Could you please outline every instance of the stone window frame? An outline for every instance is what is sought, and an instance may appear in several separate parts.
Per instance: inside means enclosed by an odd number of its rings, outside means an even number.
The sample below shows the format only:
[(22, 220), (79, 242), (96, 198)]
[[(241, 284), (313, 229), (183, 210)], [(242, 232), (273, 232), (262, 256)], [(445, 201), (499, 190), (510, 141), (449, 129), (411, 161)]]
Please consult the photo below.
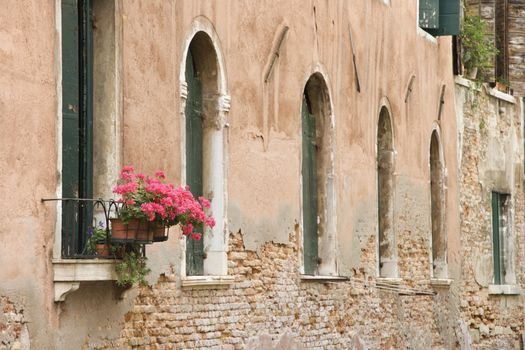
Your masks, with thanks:
[[(97, 177), (93, 179), (94, 190), (93, 197), (103, 197), (108, 198), (112, 196), (112, 185), (116, 183), (118, 169), (121, 163), (122, 155), (122, 131), (123, 95), (121, 79), (122, 73), (122, 38), (121, 1), (113, 0), (114, 9), (113, 14), (113, 30), (109, 36), (104, 36), (109, 32), (101, 32), (103, 36), (100, 45), (107, 45), (107, 39), (113, 40), (111, 53), (102, 58), (97, 50), (93, 49), (94, 61), (105, 58), (109, 60), (109, 70), (110, 79), (106, 79), (109, 71), (99, 70), (100, 67), (94, 67), (93, 118), (94, 127), (104, 127), (101, 138), (106, 141), (104, 153), (100, 156), (105, 164), (105, 171), (97, 170)], [(68, 294), (79, 289), (81, 282), (112, 280), (117, 279), (114, 267), (116, 261), (112, 259), (63, 259), (61, 254), (62, 238), (62, 202), (57, 201), (52, 261), (53, 265), (54, 298), (55, 302), (64, 301)], [(55, 0), (55, 29), (57, 34), (56, 47), (57, 56), (56, 83), (57, 106), (56, 135), (62, 135), (62, 106), (63, 102), (62, 95), (63, 91), (62, 82), (62, 0)], [(57, 173), (62, 174), (63, 167), (62, 160), (62, 137), (57, 137), (56, 145), (57, 155)], [(62, 198), (62, 182), (61, 178), (57, 181), (56, 198)], [(97, 123), (97, 115), (109, 116), (111, 122)], [(97, 84), (96, 74), (105, 77), (97, 80), (103, 84)], [(93, 143), (98, 144), (98, 137), (94, 135)], [(111, 96), (109, 100), (104, 98), (107, 94)], [(105, 10), (103, 14), (112, 14)], [(93, 157), (97, 157), (95, 149)]]
[[(379, 104), (379, 108), (377, 112), (377, 117), (375, 125), (375, 169), (377, 197), (378, 202), (377, 217), (376, 248), (377, 256), (376, 273), (378, 278), (397, 280), (399, 279), (399, 271), (396, 233), (395, 228), (395, 210), (394, 206), (395, 200), (395, 180), (396, 158), (397, 152), (395, 146), (395, 131), (392, 110), (388, 97), (383, 96)], [(393, 250), (391, 260), (389, 272), (381, 273), (380, 235), (380, 230), (379, 195), (380, 197), (379, 188), (380, 184), (379, 177), (379, 152), (378, 145), (379, 141), (378, 137), (379, 133), (379, 125), (383, 109), (387, 112), (388, 119), (390, 124), (392, 161), (391, 168), (391, 190), (389, 202), (392, 207), (391, 211), (392, 241)]]
[(207, 256), (204, 260), (204, 272), (202, 276), (186, 276), (186, 242), (185, 237), (181, 237), (181, 266), (180, 270), (183, 287), (196, 288), (212, 288), (231, 284), (233, 280), (228, 274), (227, 258), (228, 244), (227, 205), (228, 201), (227, 190), (227, 129), (230, 125), (227, 123), (230, 106), (230, 96), (228, 90), (225, 61), (223, 56), (219, 38), (212, 23), (205, 16), (198, 16), (193, 21), (185, 37), (180, 62), (179, 77), (181, 149), (181, 182), (186, 184), (186, 122), (185, 111), (188, 92), (185, 74), (186, 70), (186, 60), (191, 42), (198, 33), (204, 33), (212, 43), (217, 60), (217, 85), (218, 95), (214, 97), (216, 104), (216, 115), (214, 119), (215, 134), (210, 144), (203, 143), (203, 152), (211, 147), (211, 143), (222, 142), (222, 147), (217, 148), (215, 153), (210, 152), (210, 167), (202, 166), (210, 170), (211, 174), (204, 174), (204, 196), (210, 199), (210, 194), (217, 193), (224, 193), (219, 197), (213, 197), (211, 203), (211, 211), (217, 221), (214, 228), (205, 232), (203, 236), (204, 242), (204, 250)]
[[(319, 261), (315, 275), (305, 275), (303, 247), (304, 247), (303, 232), (303, 182), (301, 170), (299, 174), (300, 184), (300, 236), (299, 241), (300, 247), (299, 252), (300, 270), (301, 280), (308, 281), (345, 280), (347, 279), (338, 275), (337, 262), (337, 254), (338, 250), (337, 241), (337, 217), (335, 187), (335, 175), (336, 133), (335, 135), (336, 122), (330, 85), (330, 81), (326, 70), (322, 64), (317, 63), (312, 66), (304, 77), (300, 97), (300, 101), (302, 101), (304, 92), (312, 78), (321, 84), (318, 99), (322, 101), (323, 106), (317, 106), (320, 112), (325, 113), (325, 119), (330, 122), (325, 126), (329, 127), (328, 134), (330, 138), (329, 143), (329, 164), (326, 170), (325, 194), (326, 196), (325, 209), (330, 214), (326, 214), (326, 233), (318, 235), (318, 251)], [(302, 115), (302, 103), (298, 103), (298, 120), (301, 121)], [(302, 140), (302, 127), (299, 127), (299, 140)], [(300, 162), (302, 170), (302, 152)]]
[[(430, 272), (431, 280), (439, 281), (437, 280), (447, 281), (449, 276), (448, 269), (448, 241), (446, 213), (447, 193), (447, 173), (443, 148), (440, 124), (436, 120), (432, 127), (429, 140), (430, 140), (428, 149), (429, 151), (429, 180), (430, 200), (429, 204), (431, 209), (430, 222), (429, 252)], [(440, 170), (440, 175), (441, 191), (439, 199), (441, 203), (439, 219), (438, 223), (441, 227), (439, 235), (436, 239), (440, 239), (444, 246), (443, 249), (444, 261), (441, 261), (441, 266), (435, 266), (434, 255), (434, 223), (433, 212), (432, 175), (432, 140), (435, 134), (437, 142), (438, 159)], [(436, 274), (436, 267), (438, 268)]]

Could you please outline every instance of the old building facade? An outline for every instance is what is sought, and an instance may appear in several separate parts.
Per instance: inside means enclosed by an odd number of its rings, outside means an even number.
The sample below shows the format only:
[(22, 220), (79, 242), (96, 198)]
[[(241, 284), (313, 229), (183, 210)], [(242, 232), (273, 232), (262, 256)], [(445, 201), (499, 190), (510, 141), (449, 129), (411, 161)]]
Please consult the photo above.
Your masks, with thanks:
[[(394, 349), (519, 348), (523, 330), (523, 208), (523, 100), (453, 75), (450, 24), (423, 17), (425, 1), (248, 1), (9, 0), (0, 5), (0, 114), (2, 118), (0, 172), (4, 218), (0, 233), (0, 349), (208, 349)], [(174, 229), (168, 241), (147, 246), (150, 286), (124, 290), (115, 286), (115, 259), (86, 258), (72, 252), (66, 223), (81, 212), (71, 212), (60, 198), (110, 198), (121, 166), (131, 164), (147, 174), (163, 168), (171, 181), (192, 186), (211, 199), (217, 225), (205, 234), (201, 243), (188, 242)]]

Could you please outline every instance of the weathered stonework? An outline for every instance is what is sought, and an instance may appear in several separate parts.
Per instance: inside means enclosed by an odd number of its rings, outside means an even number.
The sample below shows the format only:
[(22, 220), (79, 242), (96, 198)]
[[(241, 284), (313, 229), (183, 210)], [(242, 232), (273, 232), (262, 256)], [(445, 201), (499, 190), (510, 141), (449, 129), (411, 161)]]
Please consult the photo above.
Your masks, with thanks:
[(29, 345), (29, 335), (28, 335), (26, 322), (24, 318), (24, 311), (22, 307), (14, 303), (4, 296), (0, 296), (0, 350), (16, 350), (27, 349)]
[[(265, 243), (259, 253), (245, 250), (241, 233), (230, 234), (229, 273), (235, 277), (235, 283), (228, 289), (183, 290), (174, 275), (162, 276), (154, 287), (141, 289), (133, 308), (126, 316), (123, 330), (119, 339), (109, 341), (96, 349), (116, 349), (122, 347), (149, 349), (253, 349), (266, 344), (264, 349), (290, 349), (291, 343), (298, 349), (361, 349), (419, 349), (448, 347), (453, 345), (445, 329), (454, 325), (442, 321), (449, 318), (448, 309), (443, 303), (447, 298), (447, 290), (434, 295), (418, 294), (432, 291), (427, 283), (421, 283), (417, 278), (404, 280), (398, 285), (389, 285), (359, 270), (347, 281), (310, 282), (301, 280), (298, 270), (296, 234), (290, 234), (290, 244)], [(428, 270), (428, 261), (419, 249), (426, 250), (425, 245), (408, 240), (400, 246), (400, 250), (409, 250), (408, 254), (424, 257), (410, 263), (416, 269)], [(371, 242), (362, 252), (363, 259), (374, 252), (375, 243)], [(407, 271), (410, 259), (401, 264)]]
[(493, 284), (491, 190), (508, 192), (511, 196), (511, 206), (514, 211), (514, 225), (515, 239), (509, 252), (515, 260), (515, 275), (518, 287), (523, 285), (524, 277), (522, 266), (525, 258), (521, 248), (525, 242), (524, 227), (523, 166), (523, 120), (519, 104), (513, 104), (502, 100), (488, 94), (485, 86), (470, 88), (458, 85), (456, 100), (458, 111), (458, 125), (462, 126), (459, 130), (461, 166), (460, 177), (460, 209), (461, 231), (462, 275), (459, 289), (461, 319), (468, 325), (475, 348), (513, 349), (519, 347), (519, 342), (523, 329), (523, 297), (519, 295), (495, 295), (489, 293), (489, 285)]

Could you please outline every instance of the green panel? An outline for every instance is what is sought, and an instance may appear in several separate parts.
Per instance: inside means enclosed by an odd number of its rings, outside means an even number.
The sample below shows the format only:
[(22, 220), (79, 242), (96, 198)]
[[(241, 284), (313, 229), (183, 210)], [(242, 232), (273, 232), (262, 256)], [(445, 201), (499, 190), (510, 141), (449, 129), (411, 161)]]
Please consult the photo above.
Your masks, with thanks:
[(62, 187), (63, 197), (71, 198), (79, 196), (79, 160), (80, 144), (79, 135), (80, 105), (79, 96), (80, 92), (79, 81), (79, 37), (77, 0), (62, 0), (62, 95), (63, 103), (62, 112), (63, 116), (62, 147)]
[(439, 23), (440, 5), (439, 7), (440, 1), (438, 0), (419, 0), (419, 27), (426, 29), (434, 29), (439, 28)]
[[(80, 163), (80, 196), (84, 198), (93, 198), (93, 66), (93, 28), (91, 0), (78, 0), (81, 6), (81, 10), (79, 22), (81, 26), (81, 41), (80, 68), (81, 74), (80, 79), (81, 97), (81, 129), (80, 138), (81, 142)], [(93, 214), (91, 205), (87, 205), (79, 211), (80, 230), (79, 241), (79, 249), (85, 245), (87, 231), (88, 227), (92, 225), (92, 218)]]
[[(62, 94), (63, 104), (62, 111), (63, 115), (62, 128), (62, 198), (92, 198), (93, 121), (92, 116), (92, 24), (90, 0), (63, 0), (61, 5), (62, 15)], [(73, 226), (69, 225), (73, 232), (68, 232), (67, 247), (63, 247), (68, 256), (81, 251), (84, 244), (87, 228), (91, 223), (92, 214), (90, 206), (82, 202), (78, 208), (70, 203), (63, 206), (63, 228), (66, 221), (74, 222)]]
[(91, 4), (91, 0), (79, 0), (82, 7), (81, 20), (81, 32), (82, 48), (80, 58), (80, 67), (82, 75), (80, 76), (81, 100), (81, 132), (80, 136), (81, 142), (81, 152), (80, 157), (81, 161), (80, 170), (81, 196), (85, 198), (91, 198), (93, 195), (93, 103), (93, 28)]
[[(198, 78), (194, 68), (193, 57), (189, 49), (186, 64), (186, 80), (188, 88), (188, 94), (185, 111), (186, 123), (186, 182), (190, 187), (192, 194), (196, 197), (201, 196), (203, 192), (203, 141), (202, 118), (202, 83)], [(186, 248), (186, 273), (188, 276), (197, 275), (203, 275), (203, 239), (196, 241), (188, 237)], [(202, 232), (203, 226), (194, 228), (199, 232)]]
[(500, 194), (496, 192), (492, 192), (492, 230), (493, 252), (494, 278), (494, 284), (501, 284), (501, 271), (500, 244)]
[(455, 35), (459, 35), (460, 27), (460, 0), (439, 0), (439, 28), (431, 29), (429, 27), (428, 31), (431, 35), (438, 36)]
[(311, 275), (315, 274), (318, 264), (318, 226), (317, 191), (316, 158), (316, 128), (315, 117), (311, 113), (308, 107), (307, 97), (303, 94), (302, 111), (302, 158), (303, 208), (303, 237), (304, 259), (304, 269), (305, 274)]

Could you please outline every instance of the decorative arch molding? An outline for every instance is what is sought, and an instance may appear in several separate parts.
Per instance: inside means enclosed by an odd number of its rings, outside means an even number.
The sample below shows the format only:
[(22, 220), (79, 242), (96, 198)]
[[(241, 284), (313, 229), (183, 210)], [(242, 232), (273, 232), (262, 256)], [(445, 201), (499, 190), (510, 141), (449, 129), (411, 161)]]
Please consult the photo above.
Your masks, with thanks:
[[(203, 16), (199, 16), (194, 19), (184, 41), (179, 72), (180, 94), (181, 140), (181, 180), (186, 184), (192, 180), (187, 178), (188, 164), (187, 132), (193, 127), (187, 124), (188, 113), (187, 104), (193, 93), (192, 88), (187, 80), (187, 66), (197, 73), (200, 87), (199, 94), (201, 102), (200, 116), (202, 120), (201, 130), (202, 136), (202, 192), (205, 197), (211, 199), (211, 206), (210, 210), (216, 220), (215, 228), (205, 230), (203, 237), (202, 258), (202, 268), (194, 270), (188, 265), (187, 244), (183, 245), (183, 257), (181, 267), (181, 275), (185, 277), (190, 276), (227, 276), (227, 262), (228, 239), (227, 214), (227, 175), (226, 171), (227, 157), (227, 141), (225, 129), (228, 125), (227, 121), (230, 108), (230, 99), (226, 75), (225, 63), (218, 36), (212, 23), (209, 19)], [(192, 57), (192, 65), (187, 65), (188, 57)]]
[[(319, 63), (311, 67), (310, 75), (303, 80), (301, 116), (301, 138), (303, 145), (301, 168), (301, 182), (302, 186), (301, 199), (301, 215), (303, 219), (302, 231), (303, 261), (303, 273), (324, 276), (337, 276), (337, 244), (335, 180), (335, 116), (327, 76), (324, 69)], [(305, 117), (315, 120), (312, 133), (316, 146), (308, 151), (308, 145), (311, 140), (305, 140)], [(315, 194), (312, 194), (312, 190), (307, 188), (309, 181), (313, 181)], [(314, 209), (309, 208), (309, 201), (313, 197), (313, 205)], [(315, 165), (308, 163), (308, 156), (312, 158)], [(316, 217), (317, 224), (311, 222), (312, 216)], [(313, 175), (313, 179), (307, 177), (308, 171)], [(315, 228), (311, 228), (312, 224)], [(313, 250), (313, 254), (309, 250)]]
[[(220, 96), (228, 96), (228, 103), (229, 99), (228, 86), (226, 76), (226, 67), (224, 58), (221, 47), (219, 38), (215, 30), (213, 23), (205, 16), (198, 16), (193, 21), (184, 41), (179, 73), (179, 81), (182, 86), (186, 81), (185, 75), (186, 71), (186, 65), (185, 63), (190, 45), (196, 34), (200, 32), (205, 33), (210, 39), (213, 45), (217, 59), (218, 71), (218, 89)], [(187, 92), (187, 86), (181, 90), (181, 96), (182, 98), (183, 90)], [(229, 104), (228, 106), (228, 112), (229, 110)]]

